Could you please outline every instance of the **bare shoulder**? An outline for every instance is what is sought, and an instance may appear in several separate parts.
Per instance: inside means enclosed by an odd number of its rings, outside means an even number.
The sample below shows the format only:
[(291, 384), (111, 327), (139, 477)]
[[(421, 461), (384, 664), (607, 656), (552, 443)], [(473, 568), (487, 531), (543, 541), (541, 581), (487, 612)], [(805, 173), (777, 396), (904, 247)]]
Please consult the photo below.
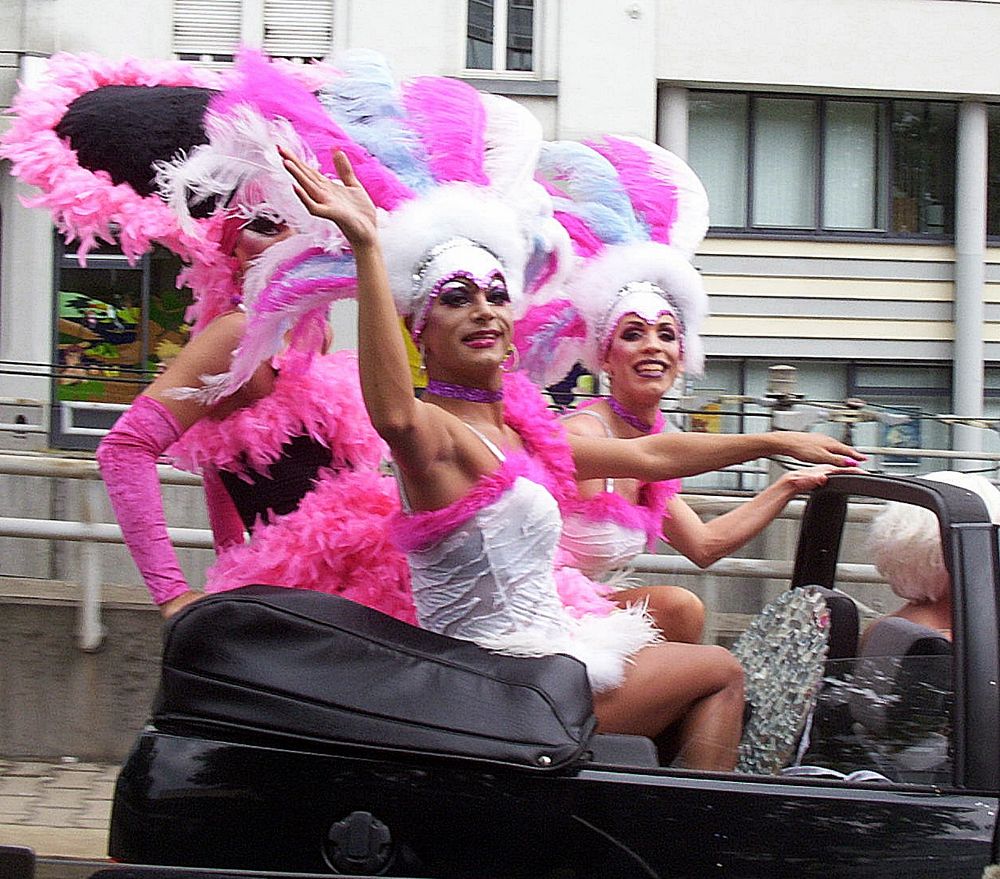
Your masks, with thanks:
[(598, 407), (602, 404), (598, 404), (587, 409), (583, 409), (568, 413), (562, 416), (561, 421), (568, 433), (578, 436), (606, 437), (607, 433), (601, 419), (606, 417)]
[(203, 347), (207, 346), (220, 347), (229, 344), (236, 345), (241, 340), (246, 328), (247, 317), (243, 311), (235, 310), (219, 316), (210, 323), (195, 337), (191, 341), (191, 346)]

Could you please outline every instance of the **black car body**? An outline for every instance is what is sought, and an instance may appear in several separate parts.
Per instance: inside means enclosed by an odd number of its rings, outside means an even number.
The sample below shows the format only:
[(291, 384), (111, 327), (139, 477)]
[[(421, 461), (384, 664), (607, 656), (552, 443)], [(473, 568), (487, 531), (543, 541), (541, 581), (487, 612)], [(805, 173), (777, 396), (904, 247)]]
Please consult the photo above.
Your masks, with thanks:
[[(939, 517), (955, 606), (953, 642), (932, 659), (916, 654), (906, 686), (928, 690), (910, 713), (922, 715), (901, 744), (866, 726), (868, 687), (857, 684), (871, 669), (854, 656), (858, 623), (837, 623), (841, 643), (830, 662), (802, 757), (822, 774), (764, 776), (684, 771), (658, 765), (652, 743), (643, 738), (595, 735), (583, 666), (566, 656), (516, 661), (405, 626), (331, 597), (255, 586), (193, 604), (168, 625), (163, 684), (151, 725), (141, 734), (119, 777), (112, 815), (110, 855), (127, 863), (288, 872), (441, 877), (468, 879), (610, 877), (979, 877), (997, 858), (997, 812), (1000, 793), (1000, 695), (998, 691), (998, 536), (977, 496), (951, 485), (916, 479), (838, 474), (811, 495), (802, 523), (791, 587), (815, 585), (833, 591), (849, 500), (898, 500), (930, 508)], [(883, 725), (913, 694), (885, 692), (875, 712)], [(890, 689), (910, 657), (872, 658)], [(948, 669), (945, 687), (920, 682), (927, 664)]]

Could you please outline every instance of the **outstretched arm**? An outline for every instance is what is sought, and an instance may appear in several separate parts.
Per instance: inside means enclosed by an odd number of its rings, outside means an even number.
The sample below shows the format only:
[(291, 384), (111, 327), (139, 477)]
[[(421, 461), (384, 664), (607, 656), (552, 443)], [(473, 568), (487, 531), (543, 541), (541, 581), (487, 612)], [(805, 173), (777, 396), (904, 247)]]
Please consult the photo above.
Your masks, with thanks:
[(774, 431), (769, 433), (722, 435), (695, 433), (668, 433), (633, 439), (613, 439), (569, 435), (579, 480), (602, 478), (633, 478), (651, 482), (700, 474), (763, 457), (784, 455), (810, 463), (850, 466), (866, 457), (854, 448), (823, 434), (785, 431)]
[(706, 522), (679, 496), (674, 496), (668, 503), (663, 525), (663, 535), (670, 545), (700, 567), (705, 568), (738, 549), (763, 530), (785, 507), (796, 496), (824, 484), (831, 473), (858, 472), (849, 468), (838, 468), (827, 464), (789, 471), (754, 497), (734, 509)]
[(289, 153), (282, 151), (285, 166), (294, 179), (296, 193), (311, 213), (336, 223), (351, 246), (356, 263), (358, 286), (358, 351), (361, 388), (367, 411), (376, 430), (389, 445), (398, 464), (405, 470), (418, 470), (436, 458), (442, 437), (434, 418), (426, 412), (430, 408), (415, 398), (411, 382), (409, 365), (378, 240), (375, 207), (357, 178), (345, 154), (337, 150), (333, 161), (341, 181), (334, 182), (318, 171), (306, 165)]

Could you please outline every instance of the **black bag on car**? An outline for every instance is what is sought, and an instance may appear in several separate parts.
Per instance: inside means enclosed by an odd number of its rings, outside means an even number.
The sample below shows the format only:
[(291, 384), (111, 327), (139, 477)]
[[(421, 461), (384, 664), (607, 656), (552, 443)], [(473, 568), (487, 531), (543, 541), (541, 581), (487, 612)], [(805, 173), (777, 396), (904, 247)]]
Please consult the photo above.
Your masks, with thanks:
[(208, 596), (184, 608), (166, 624), (161, 685), (153, 710), (153, 722), (162, 730), (193, 725), (231, 734), (277, 736), (340, 746), (385, 749), (433, 756), (469, 758), (543, 770), (559, 769), (573, 763), (587, 750), (595, 724), (585, 666), (566, 655), (531, 658), (499, 656), (468, 642), (428, 632), (351, 601), (319, 592), (256, 585)]

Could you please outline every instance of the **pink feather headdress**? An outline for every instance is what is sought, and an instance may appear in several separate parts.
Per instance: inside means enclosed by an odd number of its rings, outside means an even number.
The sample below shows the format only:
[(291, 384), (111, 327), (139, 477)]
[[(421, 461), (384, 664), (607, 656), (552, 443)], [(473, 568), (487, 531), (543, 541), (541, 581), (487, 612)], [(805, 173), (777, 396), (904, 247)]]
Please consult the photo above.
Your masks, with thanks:
[[(117, 241), (126, 257), (133, 262), (149, 250), (155, 240), (189, 260), (206, 259), (211, 249), (202, 236), (193, 236), (181, 229), (175, 216), (155, 194), (139, 191), (130, 182), (116, 181), (106, 168), (82, 164), (70, 138), (60, 135), (59, 129), (78, 100), (101, 89), (129, 87), (201, 90), (207, 94), (222, 87), (220, 74), (179, 62), (102, 59), (96, 55), (53, 55), (38, 85), (20, 89), (13, 102), (15, 121), (0, 141), (0, 156), (11, 160), (13, 175), (41, 192), (25, 200), (26, 206), (48, 208), (56, 226), (69, 242), (77, 241), (80, 261), (100, 242)], [(119, 149), (126, 153), (135, 146), (128, 142), (128, 131), (120, 131)], [(200, 113), (204, 103), (191, 112)]]
[(622, 316), (634, 312), (650, 322), (663, 312), (673, 315), (682, 329), (685, 370), (698, 375), (704, 368), (700, 329), (707, 312), (707, 298), (699, 275), (689, 261), (708, 229), (708, 201), (703, 185), (688, 165), (670, 152), (640, 138), (605, 136), (591, 143), (555, 142), (541, 146), (537, 177), (553, 199), (554, 213), (571, 238), (576, 256), (575, 266), (563, 285), (563, 298), (535, 306), (516, 331), (521, 358), (538, 380), (548, 384), (560, 379), (577, 361), (596, 374), (600, 369), (612, 332)]
[(540, 123), (523, 107), (505, 98), (479, 93), (470, 85), (445, 77), (423, 76), (397, 84), (377, 53), (356, 51), (336, 60), (344, 75), (319, 92), (321, 102), (336, 122), (409, 192), (397, 200), (403, 189), (395, 186), (388, 197), (358, 174), (378, 206), (388, 209), (380, 218), (382, 242), (394, 299), (400, 315), (414, 317), (418, 328), (428, 305), (428, 287), (415, 277), (441, 245), (464, 239), (462, 246), (480, 248), (500, 263), (514, 307), (519, 308), (525, 291), (532, 292), (556, 278), (568, 263), (569, 238), (552, 216), (551, 199), (532, 177), (542, 139)]

